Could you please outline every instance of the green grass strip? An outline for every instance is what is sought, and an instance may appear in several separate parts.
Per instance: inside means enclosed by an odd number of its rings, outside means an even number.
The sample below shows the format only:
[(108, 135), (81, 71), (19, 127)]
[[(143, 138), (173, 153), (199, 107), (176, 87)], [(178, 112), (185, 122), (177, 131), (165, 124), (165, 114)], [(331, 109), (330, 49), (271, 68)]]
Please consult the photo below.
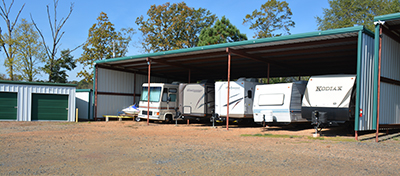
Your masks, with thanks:
[(241, 136), (247, 137), (251, 136), (249, 137), (263, 137), (278, 138), (302, 138), (302, 136), (288, 135), (271, 134), (270, 134), (241, 134)]

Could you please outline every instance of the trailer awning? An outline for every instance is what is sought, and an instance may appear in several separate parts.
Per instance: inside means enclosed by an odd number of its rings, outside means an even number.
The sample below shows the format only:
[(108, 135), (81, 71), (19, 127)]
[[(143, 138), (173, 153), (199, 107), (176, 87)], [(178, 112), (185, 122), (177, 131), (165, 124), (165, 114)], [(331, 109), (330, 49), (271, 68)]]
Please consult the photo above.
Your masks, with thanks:
[(98, 61), (96, 63), (98, 67), (122, 71), (133, 72), (147, 74), (148, 64), (146, 59), (151, 59), (151, 75), (168, 78), (179, 81), (187, 81), (190, 74), (191, 80), (196, 81), (204, 79), (221, 80), (226, 80), (227, 76), (227, 60), (228, 52), (230, 52), (232, 57), (231, 66), (231, 78), (235, 79), (240, 77), (267, 78), (268, 64), (270, 64), (270, 77), (305, 76), (311, 75), (334, 74), (355, 74), (357, 66), (357, 47), (359, 32), (364, 31), (372, 36), (374, 35), (362, 26), (353, 27), (323, 31), (261, 39), (213, 45), (184, 49), (109, 59)]

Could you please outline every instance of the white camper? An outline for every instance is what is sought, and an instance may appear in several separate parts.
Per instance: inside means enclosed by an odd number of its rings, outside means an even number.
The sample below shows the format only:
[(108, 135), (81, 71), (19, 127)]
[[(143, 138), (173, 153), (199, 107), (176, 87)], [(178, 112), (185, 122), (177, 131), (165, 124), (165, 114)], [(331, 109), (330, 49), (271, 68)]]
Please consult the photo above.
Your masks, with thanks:
[[(176, 109), (178, 106), (178, 84), (154, 83), (150, 83), (150, 92), (149, 120), (153, 120), (172, 121), (176, 115)], [(139, 112), (138, 117), (141, 119), (147, 119), (148, 103), (148, 83), (144, 83), (142, 86), (142, 90), (141, 97), (139, 103)]]
[(204, 80), (199, 83), (188, 83), (190, 84), (182, 83), (179, 86), (179, 111), (184, 118), (191, 117), (205, 117), (210, 118), (214, 110), (214, 106), (215, 102), (214, 100), (215, 92), (215, 87), (214, 82), (209, 82), (208, 80)]
[(323, 112), (324, 116), (321, 123), (328, 123), (328, 125), (331, 125), (348, 121), (354, 120), (355, 102), (355, 85), (356, 75), (342, 75), (335, 75), (313, 76), (309, 79), (303, 99), (302, 104), (302, 117), (314, 122), (314, 118), (312, 118), (315, 111)]
[[(236, 118), (253, 118), (253, 100), (255, 87), (258, 83), (256, 79), (252, 78), (247, 79), (245, 78), (240, 78), (236, 81), (230, 81), (230, 86), (229, 109), (229, 117), (233, 119)], [(227, 116), (227, 99), (228, 81), (222, 82), (215, 82), (215, 112), (217, 116), (223, 119)]]
[(254, 122), (281, 123), (287, 124), (294, 122), (307, 122), (307, 119), (302, 118), (301, 113), (302, 97), (304, 93), (307, 83), (307, 81), (298, 81), (291, 83), (285, 83), (271, 84), (257, 85), (255, 91), (253, 111), (254, 115)]

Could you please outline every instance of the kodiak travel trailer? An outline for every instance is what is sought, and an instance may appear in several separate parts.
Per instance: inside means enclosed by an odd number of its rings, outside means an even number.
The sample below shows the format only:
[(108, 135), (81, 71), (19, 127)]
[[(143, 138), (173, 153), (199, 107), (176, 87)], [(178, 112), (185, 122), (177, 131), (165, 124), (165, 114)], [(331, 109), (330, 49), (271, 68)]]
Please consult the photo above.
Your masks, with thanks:
[(204, 80), (199, 83), (181, 83), (179, 86), (179, 114), (185, 118), (195, 117), (193, 118), (210, 118), (214, 112), (215, 104), (214, 97), (215, 99), (215, 86), (213, 81)]
[(301, 113), (302, 99), (308, 81), (298, 81), (291, 83), (285, 83), (269, 84), (257, 85), (255, 88), (254, 104), (253, 108), (254, 118), (255, 123), (262, 122), (280, 124), (288, 124), (294, 122), (307, 122), (307, 120), (302, 117)]
[[(255, 87), (258, 83), (256, 78), (240, 78), (236, 81), (230, 81), (230, 86), (229, 109), (229, 115), (230, 119), (253, 119), (253, 100)], [(215, 82), (215, 112), (217, 119), (225, 120), (227, 113), (227, 99), (228, 81), (222, 82)]]
[(344, 75), (334, 75), (312, 76), (309, 80), (303, 97), (302, 106), (302, 117), (312, 122), (316, 128), (321, 127), (332, 126), (347, 122), (348, 121), (354, 121), (355, 105), (355, 100), (356, 92), (355, 85), (356, 75)]
[[(149, 119), (152, 120), (168, 121), (169, 122), (173, 120), (176, 116), (176, 109), (178, 106), (178, 84), (172, 83), (174, 84), (158, 83), (150, 83), (150, 89), (148, 87), (148, 83), (144, 83), (142, 86), (142, 91), (139, 103), (139, 113), (138, 115), (139, 119), (147, 119), (148, 103), (149, 99)], [(150, 97), (148, 100), (148, 91), (150, 90)]]

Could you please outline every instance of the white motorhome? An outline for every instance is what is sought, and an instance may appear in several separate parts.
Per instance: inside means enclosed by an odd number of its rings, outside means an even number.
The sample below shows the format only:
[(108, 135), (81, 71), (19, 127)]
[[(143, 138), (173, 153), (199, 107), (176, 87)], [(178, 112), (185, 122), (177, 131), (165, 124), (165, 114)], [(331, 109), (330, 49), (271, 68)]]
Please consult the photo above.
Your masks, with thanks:
[(148, 83), (144, 83), (142, 86), (142, 92), (141, 97), (139, 103), (139, 112), (138, 117), (141, 119), (147, 119), (148, 103), (149, 99), (149, 119), (152, 120), (171, 121), (175, 119), (176, 113), (176, 109), (178, 106), (178, 84), (154, 83), (150, 83), (150, 97), (148, 100)]
[[(255, 86), (258, 84), (257, 79), (251, 78), (245, 79), (247, 78), (240, 78), (236, 81), (230, 81), (230, 85), (229, 110), (229, 117), (233, 119), (237, 118), (241, 119), (246, 118), (253, 118), (253, 101)], [(215, 82), (215, 112), (217, 116), (223, 119), (227, 116), (227, 99), (228, 81), (222, 82)]]
[(332, 75), (314, 76), (310, 77), (309, 81), (304, 94), (302, 104), (302, 117), (307, 119), (311, 121), (315, 111), (324, 112), (323, 123), (336, 124), (354, 120), (355, 102), (355, 85), (356, 75), (348, 75), (342, 74), (340, 75)]
[(302, 97), (304, 93), (307, 83), (307, 81), (299, 81), (291, 83), (265, 84), (256, 86), (255, 91), (253, 111), (254, 115), (254, 122), (279, 123), (287, 124), (294, 122), (306, 122), (308, 121), (301, 116)]
[(191, 117), (205, 117), (210, 118), (214, 110), (214, 106), (215, 102), (214, 100), (215, 94), (215, 87), (214, 83), (207, 80), (205, 80), (198, 83), (181, 83), (179, 86), (179, 111), (184, 118)]

